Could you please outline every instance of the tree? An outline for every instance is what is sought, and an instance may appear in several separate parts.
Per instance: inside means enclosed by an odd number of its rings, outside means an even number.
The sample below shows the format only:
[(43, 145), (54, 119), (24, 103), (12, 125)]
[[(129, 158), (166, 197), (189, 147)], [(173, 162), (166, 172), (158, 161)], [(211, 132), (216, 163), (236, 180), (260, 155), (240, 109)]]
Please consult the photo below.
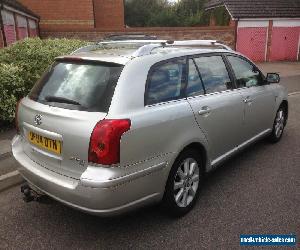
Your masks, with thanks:
[(169, 4), (167, 0), (128, 0), (126, 1), (125, 2), (125, 16), (126, 24), (130, 26), (140, 27), (147, 26), (148, 21), (151, 19), (154, 13), (158, 14), (159, 13), (167, 8)]
[(205, 0), (180, 0), (174, 3), (167, 0), (126, 0), (125, 3), (125, 18), (126, 24), (133, 27), (156, 26), (195, 26), (200, 25), (207, 24), (207, 19), (204, 14), (204, 10), (203, 8)]
[(203, 25), (203, 18), (204, 8), (203, 10), (204, 1), (202, 0), (182, 0), (177, 3), (176, 10), (177, 15), (180, 19), (183, 26), (188, 26)]

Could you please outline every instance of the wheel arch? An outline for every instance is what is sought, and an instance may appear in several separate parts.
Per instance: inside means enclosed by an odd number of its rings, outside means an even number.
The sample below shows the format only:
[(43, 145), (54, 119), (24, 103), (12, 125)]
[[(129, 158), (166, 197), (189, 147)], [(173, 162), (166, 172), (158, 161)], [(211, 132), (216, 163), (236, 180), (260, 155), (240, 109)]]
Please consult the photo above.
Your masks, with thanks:
[(201, 159), (201, 163), (204, 169), (202, 169), (206, 172), (207, 157), (207, 153), (205, 148), (201, 143), (197, 142), (194, 142), (186, 146), (183, 150), (194, 149), (198, 152), (200, 153)]
[(183, 147), (177, 155), (174, 161), (175, 162), (178, 157), (185, 151), (190, 150), (188, 149), (193, 149), (199, 152), (201, 160), (202, 168), (203, 166), (203, 171), (206, 172), (208, 171), (209, 162), (208, 158), (209, 159), (207, 150), (203, 143), (202, 143), (198, 141), (194, 141), (187, 144)]
[[(209, 161), (208, 160), (207, 152), (206, 148), (203, 144), (203, 143), (197, 141), (193, 141), (191, 142), (186, 144), (179, 152), (172, 163), (172, 165), (169, 171), (167, 180), (165, 186), (163, 195), (162, 199), (163, 203), (163, 207), (166, 211), (170, 212), (170, 203), (172, 199), (170, 197), (170, 184), (174, 182), (174, 178), (169, 178), (174, 176), (174, 171), (178, 169), (174, 168), (173, 168), (178, 159), (182, 156), (183, 153), (188, 151), (189, 150), (196, 150), (197, 153), (198, 151), (200, 155), (201, 163), (202, 167), (200, 171), (203, 172), (199, 175), (201, 179), (200, 184), (202, 179), (205, 175), (206, 167)], [(190, 210), (186, 210), (181, 213), (177, 212), (173, 214), (179, 216), (183, 215), (189, 211)], [(197, 201), (197, 197), (193, 200), (193, 204)], [(189, 208), (191, 209), (194, 205)], [(172, 187), (173, 191), (174, 187)], [(174, 195), (171, 196), (174, 197)]]

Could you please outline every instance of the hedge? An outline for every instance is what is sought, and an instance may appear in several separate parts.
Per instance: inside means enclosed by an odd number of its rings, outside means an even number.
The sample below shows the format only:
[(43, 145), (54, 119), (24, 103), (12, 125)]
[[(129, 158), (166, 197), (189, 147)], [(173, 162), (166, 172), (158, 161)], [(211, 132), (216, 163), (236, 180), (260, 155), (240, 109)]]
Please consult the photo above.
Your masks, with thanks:
[(87, 44), (87, 42), (78, 40), (58, 39), (52, 39), (42, 40), (38, 38), (29, 38), (16, 43), (9, 47), (0, 50), (0, 128), (5, 124), (10, 124), (14, 119), (16, 102), (23, 97), (26, 96), (34, 84), (40, 77), (41, 75), (53, 61), (55, 57), (68, 54), (78, 48)]

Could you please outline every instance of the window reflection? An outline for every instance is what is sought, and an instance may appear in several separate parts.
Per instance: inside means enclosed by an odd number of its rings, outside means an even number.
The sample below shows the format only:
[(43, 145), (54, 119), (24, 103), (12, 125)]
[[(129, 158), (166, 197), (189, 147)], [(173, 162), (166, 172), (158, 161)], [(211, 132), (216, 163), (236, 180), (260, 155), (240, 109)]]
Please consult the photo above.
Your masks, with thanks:
[(226, 90), (230, 88), (231, 82), (225, 65), (221, 56), (211, 56), (207, 57), (203, 57), (195, 58), (195, 62), (200, 72), (203, 83), (207, 94), (209, 93), (220, 92)]
[(233, 69), (236, 79), (238, 88), (245, 87), (249, 87), (256, 86), (262, 83), (263, 79), (263, 78), (259, 71), (255, 69), (255, 67), (251, 64), (245, 60), (239, 57), (233, 56), (228, 56), (228, 59)]
[(176, 61), (169, 62), (162, 64), (158, 65), (153, 68), (150, 74), (148, 82), (147, 99), (147, 103), (148, 105), (166, 101), (177, 99), (181, 96), (182, 90), (182, 82), (184, 74), (185, 66), (185, 60), (178, 60)]

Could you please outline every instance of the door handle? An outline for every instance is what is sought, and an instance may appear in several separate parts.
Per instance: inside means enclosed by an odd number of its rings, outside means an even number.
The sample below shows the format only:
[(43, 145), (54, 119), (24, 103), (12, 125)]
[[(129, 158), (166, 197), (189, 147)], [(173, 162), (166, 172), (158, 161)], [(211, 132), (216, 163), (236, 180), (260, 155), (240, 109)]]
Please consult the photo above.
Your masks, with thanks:
[(205, 106), (204, 107), (203, 106), (199, 112), (198, 110), (198, 114), (201, 115), (206, 115), (210, 113), (211, 111), (209, 107)]
[(243, 103), (250, 103), (250, 105), (253, 101), (250, 97), (246, 97), (243, 101), (245, 102)]

